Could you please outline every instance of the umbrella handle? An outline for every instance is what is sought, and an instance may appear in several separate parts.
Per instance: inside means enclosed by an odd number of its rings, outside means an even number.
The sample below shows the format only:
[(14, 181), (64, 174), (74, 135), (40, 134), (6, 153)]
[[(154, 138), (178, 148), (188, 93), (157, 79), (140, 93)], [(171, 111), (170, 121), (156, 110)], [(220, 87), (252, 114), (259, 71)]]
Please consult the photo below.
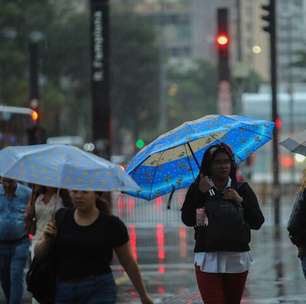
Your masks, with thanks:
[(55, 214), (57, 210), (58, 200), (59, 202), (60, 196), (60, 188), (57, 188), (56, 197), (56, 201), (53, 208), (52, 214), (52, 218), (54, 221), (55, 217)]
[(194, 153), (191, 147), (189, 142), (187, 142), (187, 144), (192, 155), (194, 160), (195, 161), (197, 165), (199, 170), (200, 170), (200, 166), (197, 159), (196, 158)]
[(172, 190), (169, 196), (167, 204), (167, 209), (171, 209), (171, 201), (174, 193), (176, 189), (173, 185), (172, 187)]

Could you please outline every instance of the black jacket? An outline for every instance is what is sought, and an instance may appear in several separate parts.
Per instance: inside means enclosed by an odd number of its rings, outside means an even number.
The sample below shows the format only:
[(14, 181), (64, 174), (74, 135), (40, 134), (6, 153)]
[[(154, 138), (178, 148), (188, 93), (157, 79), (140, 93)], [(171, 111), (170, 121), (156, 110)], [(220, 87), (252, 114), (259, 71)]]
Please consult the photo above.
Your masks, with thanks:
[(289, 236), (293, 244), (297, 245), (299, 252), (299, 257), (306, 256), (306, 189), (298, 193), (291, 213), (288, 224), (287, 228), (289, 232)]
[[(182, 213), (181, 215), (183, 223), (188, 226), (193, 226), (195, 230), (195, 242), (196, 240), (194, 251), (197, 252), (206, 252), (213, 251), (203, 243), (204, 236), (205, 230), (201, 227), (196, 227), (196, 209), (203, 207), (204, 203), (207, 198), (209, 194), (208, 193), (203, 193), (198, 189), (199, 179), (197, 179), (189, 188), (186, 195), (185, 200), (181, 209)], [(264, 222), (264, 217), (260, 209), (258, 201), (256, 196), (254, 192), (251, 188), (248, 183), (240, 183), (232, 182), (231, 187), (235, 189), (243, 199), (242, 203), (241, 203), (244, 210), (244, 219), (249, 228), (249, 229), (253, 229), (258, 230)], [(238, 248), (224, 248), (223, 251), (232, 251), (241, 252), (250, 250), (248, 243)]]

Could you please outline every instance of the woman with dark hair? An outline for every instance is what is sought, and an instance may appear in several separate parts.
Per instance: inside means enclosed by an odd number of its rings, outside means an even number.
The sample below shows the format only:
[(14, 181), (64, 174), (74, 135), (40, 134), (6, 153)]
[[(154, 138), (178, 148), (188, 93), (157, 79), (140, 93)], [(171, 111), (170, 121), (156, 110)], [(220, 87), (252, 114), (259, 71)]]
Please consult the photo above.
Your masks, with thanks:
[(249, 245), (250, 239), (250, 229), (259, 229), (263, 223), (264, 219), (255, 194), (247, 182), (237, 182), (236, 173), (237, 168), (232, 151), (228, 145), (222, 143), (208, 148), (204, 154), (202, 161), (199, 175), (195, 181), (188, 189), (182, 209), (182, 220), (185, 225), (195, 227), (195, 255), (194, 260), (197, 283), (203, 300), (206, 304), (240, 304), (249, 268), (252, 262)]
[[(45, 228), (48, 223), (52, 218), (57, 210), (64, 207), (71, 207), (72, 205), (70, 197), (68, 191), (64, 189), (59, 189), (57, 188), (38, 185), (32, 185), (32, 195), (28, 203), (25, 216), (25, 220), (28, 234), (32, 240), (31, 245), (31, 258), (34, 259), (34, 248), (37, 242), (41, 237)], [(32, 302), (34, 304), (39, 303), (33, 299)]]
[(36, 241), (40, 238), (43, 231), (45, 227), (57, 210), (64, 207), (71, 207), (72, 205), (70, 197), (68, 191), (64, 189), (57, 189), (57, 188), (38, 185), (32, 185), (32, 195), (28, 203), (25, 216), (26, 218), (26, 225), (29, 233), (32, 237), (32, 243), (33, 249)]
[(55, 216), (55, 222), (50, 221), (45, 230), (41, 239), (35, 248), (35, 255), (40, 256), (46, 253), (53, 241), (55, 250), (56, 274), (56, 286), (55, 303), (68, 304), (72, 304), (76, 303), (83, 304), (111, 304), (116, 303), (116, 288), (110, 265), (114, 251), (137, 291), (143, 304), (152, 304), (153, 302), (146, 290), (139, 270), (136, 262), (133, 256), (129, 241), (128, 231), (125, 225), (118, 217), (111, 215), (107, 206), (107, 202), (101, 199), (101, 193), (90, 191), (71, 190), (70, 194), (74, 208), (64, 209), (59, 210)]

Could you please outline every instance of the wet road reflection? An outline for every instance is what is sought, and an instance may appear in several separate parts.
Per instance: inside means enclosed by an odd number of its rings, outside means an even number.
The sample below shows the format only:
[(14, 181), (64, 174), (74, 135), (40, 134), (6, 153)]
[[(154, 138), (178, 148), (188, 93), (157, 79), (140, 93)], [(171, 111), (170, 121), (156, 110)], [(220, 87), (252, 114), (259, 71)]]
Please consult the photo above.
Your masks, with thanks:
[[(158, 223), (155, 227), (141, 228), (134, 225), (129, 225), (133, 251), (138, 260), (146, 285), (156, 303), (202, 303), (197, 290), (193, 270), (193, 231), (184, 226), (170, 227)], [(280, 303), (306, 303), (306, 283), (303, 277), (295, 247), (291, 245), (284, 227), (277, 230), (270, 226), (264, 226), (260, 231), (253, 233), (252, 250), (254, 261), (249, 276), (243, 300), (243, 304)], [(128, 279), (124, 278), (119, 285), (119, 296), (118, 303), (140, 303), (138, 297)], [(114, 268), (117, 278), (119, 278), (118, 271), (120, 267), (115, 263)]]

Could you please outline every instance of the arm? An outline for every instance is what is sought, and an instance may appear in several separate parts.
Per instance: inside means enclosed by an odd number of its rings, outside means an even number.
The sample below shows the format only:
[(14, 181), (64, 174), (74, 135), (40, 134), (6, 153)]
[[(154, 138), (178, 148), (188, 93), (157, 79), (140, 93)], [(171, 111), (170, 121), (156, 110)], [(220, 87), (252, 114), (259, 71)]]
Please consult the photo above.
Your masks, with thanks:
[(138, 293), (140, 297), (143, 304), (153, 304), (152, 300), (149, 296), (145, 288), (139, 269), (137, 264), (133, 256), (130, 246), (129, 241), (121, 246), (117, 247), (114, 248), (115, 251), (120, 263), (123, 267), (127, 273), (130, 279)]
[[(208, 195), (208, 190), (210, 186), (210, 184), (206, 185), (207, 182), (205, 177), (199, 176), (195, 182), (190, 186), (185, 197), (185, 199), (183, 205), (181, 209), (182, 215), (181, 213), (181, 218), (183, 222), (186, 226), (195, 226), (196, 224), (196, 209), (202, 207), (201, 202), (204, 202)], [(201, 188), (202, 190), (199, 189)]]
[(34, 249), (34, 256), (43, 256), (48, 250), (50, 246), (56, 235), (57, 231), (56, 226), (54, 221), (50, 221), (47, 225), (43, 234), (42, 235), (42, 236), (37, 242)]
[(259, 205), (256, 195), (248, 183), (244, 183), (238, 190), (239, 193), (242, 198), (243, 199), (241, 203), (244, 209), (244, 214), (246, 222), (249, 224), (251, 229), (257, 230), (261, 227), (265, 220)]
[(26, 230), (29, 230), (35, 217), (35, 202), (33, 201), (33, 197), (32, 195), (28, 201), (27, 206), (25, 212), (25, 220)]

